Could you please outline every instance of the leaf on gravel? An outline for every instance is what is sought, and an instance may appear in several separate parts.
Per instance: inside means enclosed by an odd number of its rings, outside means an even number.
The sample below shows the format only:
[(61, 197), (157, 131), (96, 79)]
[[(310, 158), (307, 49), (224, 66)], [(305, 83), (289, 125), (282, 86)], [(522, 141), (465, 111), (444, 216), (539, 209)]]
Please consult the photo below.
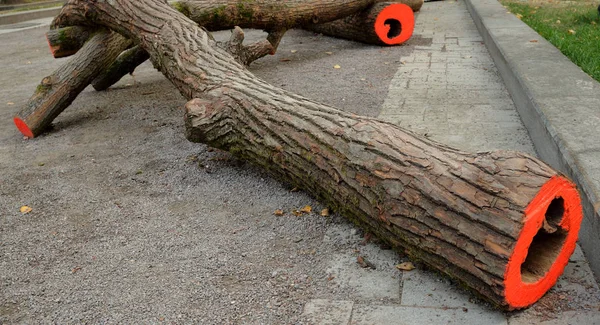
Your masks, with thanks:
[(357, 258), (357, 263), (363, 268), (367, 268), (376, 269), (375, 265), (374, 265), (365, 258), (364, 257), (359, 255)]
[(283, 58), (279, 60), (281, 61), (279, 62), (288, 62), (292, 60), (288, 58)]
[(294, 188), (289, 191), (292, 192), (298, 192), (299, 190), (299, 188), (298, 187), (294, 187)]
[(307, 213), (311, 213), (312, 209), (312, 207), (308, 205), (307, 205), (301, 209), (300, 212)]
[(326, 54), (331, 55), (334, 53), (332, 52), (325, 52)]
[(276, 216), (282, 216), (284, 215), (284, 211), (280, 209), (276, 209), (278, 210), (275, 210), (273, 214)]
[(328, 217), (330, 214), (329, 210), (330, 209), (326, 208), (322, 210), (321, 211), (320, 215), (324, 217)]
[(396, 268), (403, 271), (410, 271), (416, 268), (412, 262), (404, 262), (397, 265), (396, 264)]
[(294, 215), (298, 217), (302, 215), (303, 213), (300, 211), (296, 209), (295, 208), (292, 212)]
[(7, 105), (11, 106), (9, 105), (14, 105), (14, 102), (7, 102)]
[(81, 270), (83, 268), (78, 266), (76, 267), (71, 270), (71, 273), (73, 274)]
[(340, 69), (341, 67), (341, 66), (336, 64), (335, 66), (334, 64), (334, 69)]
[(292, 50), (289, 52), (294, 53), (298, 52), (296, 51), (298, 50)]
[(26, 214), (32, 211), (32, 208), (28, 206), (23, 206), (20, 208), (20, 212), (23, 214)]
[(534, 40), (530, 40), (530, 42), (535, 43), (536, 43), (539, 41), (535, 39)]

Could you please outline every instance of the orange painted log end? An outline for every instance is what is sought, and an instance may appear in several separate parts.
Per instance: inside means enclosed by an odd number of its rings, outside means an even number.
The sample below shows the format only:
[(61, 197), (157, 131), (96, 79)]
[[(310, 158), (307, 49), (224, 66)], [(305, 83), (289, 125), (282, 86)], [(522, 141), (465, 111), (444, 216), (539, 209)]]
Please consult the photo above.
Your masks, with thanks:
[(398, 45), (407, 41), (412, 35), (414, 30), (415, 22), (414, 12), (408, 5), (397, 3), (388, 6), (381, 11), (377, 17), (374, 26), (376, 34), (382, 42), (388, 45)]
[(29, 138), (34, 138), (34, 134), (33, 133), (29, 127), (23, 120), (18, 117), (14, 117), (14, 122), (18, 130), (25, 136)]
[(531, 305), (541, 298), (556, 282), (562, 273), (575, 249), (583, 214), (579, 195), (575, 185), (565, 178), (560, 176), (554, 176), (544, 185), (525, 210), (524, 225), (506, 269), (504, 279), (506, 304), (512, 309), (520, 309)]

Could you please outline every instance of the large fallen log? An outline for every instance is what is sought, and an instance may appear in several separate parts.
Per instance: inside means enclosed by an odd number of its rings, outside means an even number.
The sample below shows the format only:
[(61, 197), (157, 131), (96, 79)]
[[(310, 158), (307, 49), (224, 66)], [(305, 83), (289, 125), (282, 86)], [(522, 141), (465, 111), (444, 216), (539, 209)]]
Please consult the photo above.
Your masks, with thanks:
[(35, 92), (24, 107), (20, 110), (14, 118), (14, 123), (23, 135), (32, 138), (44, 132), (54, 119), (75, 100), (78, 94), (82, 91), (103, 71), (118, 57), (121, 52), (131, 45), (131, 41), (116, 33), (102, 29), (97, 31), (71, 59), (50, 75), (42, 79)]
[(367, 9), (356, 14), (334, 21), (322, 24), (308, 25), (303, 28), (330, 36), (357, 41), (369, 44), (384, 45), (399, 45), (404, 43), (410, 39), (414, 30), (415, 20), (413, 11), (408, 5), (394, 2), (384, 2), (375, 4)]
[(357, 223), (369, 229), (396, 248), (403, 250), (439, 271), (459, 280), (483, 297), (506, 309), (522, 308), (534, 303), (557, 281), (574, 249), (582, 214), (577, 191), (574, 185), (542, 162), (527, 155), (511, 152), (467, 154), (419, 137), (398, 127), (378, 120), (342, 112), (272, 86), (254, 76), (217, 45), (201, 28), (160, 0), (126, 0), (100, 1), (69, 0), (56, 20), (61, 26), (100, 24), (131, 38), (149, 53), (153, 64), (190, 100), (186, 106), (186, 126), (188, 138), (222, 148), (263, 167), (278, 177), (301, 186)]

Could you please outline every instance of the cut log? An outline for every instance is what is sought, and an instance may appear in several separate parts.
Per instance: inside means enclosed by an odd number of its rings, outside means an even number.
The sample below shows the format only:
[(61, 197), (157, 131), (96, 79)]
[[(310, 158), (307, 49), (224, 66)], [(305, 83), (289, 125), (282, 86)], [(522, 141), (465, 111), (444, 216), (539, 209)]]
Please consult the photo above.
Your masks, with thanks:
[(61, 112), (72, 103), (79, 93), (89, 85), (91, 81), (95, 78), (112, 62), (117, 58), (119, 54), (132, 43), (128, 40), (116, 33), (105, 30), (99, 30), (85, 44), (80, 51), (53, 73), (43, 79), (26, 105), (14, 118), (14, 123), (23, 135), (32, 138), (42, 133)]
[(105, 90), (120, 80), (120, 79), (127, 74), (132, 74), (137, 67), (148, 59), (149, 55), (145, 50), (138, 46), (134, 46), (120, 54), (116, 60), (98, 76), (91, 82), (95, 90), (100, 91)]
[(384, 2), (375, 4), (366, 10), (357, 14), (341, 19), (327, 23), (306, 26), (305, 29), (331, 36), (357, 41), (369, 44), (386, 45), (399, 45), (409, 40), (413, 33), (415, 21), (413, 10), (408, 6), (404, 4), (391, 2)]
[(77, 26), (59, 29), (52, 29), (47, 32), (46, 36), (50, 50), (54, 58), (68, 57), (74, 54), (81, 48), (94, 32), (93, 28)]
[[(152, 61), (189, 101), (186, 107), (187, 138), (222, 148), (263, 167), (279, 178), (300, 186), (355, 222), (371, 231), (397, 249), (403, 250), (439, 271), (459, 280), (483, 297), (505, 309), (522, 308), (534, 303), (557, 281), (574, 249), (582, 215), (578, 194), (573, 184), (539, 160), (523, 154), (511, 152), (468, 154), (419, 137), (398, 127), (373, 118), (359, 117), (312, 101), (272, 86), (254, 76), (222, 49), (196, 24), (169, 7), (163, 0), (123, 0), (103, 1), (69, 0), (57, 18), (57, 22), (63, 25), (101, 24), (131, 38), (149, 53)], [(545, 222), (552, 227), (542, 227)]]

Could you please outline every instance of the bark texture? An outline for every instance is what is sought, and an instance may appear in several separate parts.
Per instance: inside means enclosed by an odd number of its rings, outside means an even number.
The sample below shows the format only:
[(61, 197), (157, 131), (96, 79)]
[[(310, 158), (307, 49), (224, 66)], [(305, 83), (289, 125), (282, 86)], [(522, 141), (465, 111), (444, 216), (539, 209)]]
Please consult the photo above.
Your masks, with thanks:
[(137, 67), (144, 62), (149, 59), (149, 55), (145, 50), (138, 46), (135, 46), (122, 52), (113, 63), (92, 81), (92, 85), (96, 91), (100, 91), (105, 90), (120, 80), (124, 76), (127, 74), (132, 74)]
[(398, 249), (402, 249), (438, 270), (460, 280), (487, 299), (505, 308), (511, 308), (504, 298), (504, 271), (524, 223), (524, 209), (539, 190), (556, 172), (539, 160), (523, 154), (503, 151), (479, 154), (467, 154), (416, 136), (396, 126), (373, 119), (346, 113), (274, 87), (255, 77), (212, 40), (204, 30), (160, 0), (114, 0), (110, 2), (90, 2), (82, 0), (70, 0), (56, 20), (61, 25), (100, 24), (115, 30), (132, 39), (148, 52), (153, 63), (190, 101), (186, 106), (186, 124), (189, 140), (204, 142), (226, 150), (263, 167), (280, 178), (302, 187), (359, 224), (369, 229)]
[(96, 32), (76, 55), (50, 75), (44, 78), (26, 105), (15, 117), (15, 122), (25, 136), (34, 137), (42, 133), (59, 114), (70, 105), (80, 92), (84, 89), (109, 65), (113, 62), (123, 50), (130, 46), (131, 42), (117, 33), (103, 29)]

